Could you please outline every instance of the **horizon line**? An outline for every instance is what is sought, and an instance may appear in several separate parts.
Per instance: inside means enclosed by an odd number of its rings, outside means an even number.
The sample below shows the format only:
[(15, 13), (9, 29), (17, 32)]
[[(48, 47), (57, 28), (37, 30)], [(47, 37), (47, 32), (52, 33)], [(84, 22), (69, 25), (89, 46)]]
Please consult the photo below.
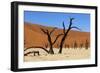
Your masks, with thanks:
[[(26, 23), (33, 25), (37, 25), (45, 27), (47, 27), (56, 28), (52, 26), (46, 26), (41, 24), (35, 23), (24, 21), (24, 25)], [(72, 28), (72, 31), (84, 32), (91, 33), (89, 31), (85, 31), (73, 30)], [(57, 29), (63, 29), (63, 25), (62, 28), (56, 27)], [(66, 28), (65, 28), (66, 30), (68, 29)]]

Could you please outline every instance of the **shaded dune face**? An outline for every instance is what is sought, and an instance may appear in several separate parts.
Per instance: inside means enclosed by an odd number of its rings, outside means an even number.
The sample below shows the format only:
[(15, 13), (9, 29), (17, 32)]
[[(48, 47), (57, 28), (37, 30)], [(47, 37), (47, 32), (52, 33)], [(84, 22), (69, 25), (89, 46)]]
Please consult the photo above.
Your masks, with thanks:
[[(49, 43), (47, 37), (47, 35), (46, 35), (42, 32), (40, 28), (44, 29), (48, 29), (49, 31), (53, 29), (55, 27), (49, 27), (43, 26), (36, 24), (26, 23), (25, 21), (24, 26), (24, 47), (26, 48), (34, 46), (40, 46), (45, 47), (45, 45), (48, 45), (49, 48)], [(67, 39), (66, 37), (64, 45), (63, 47), (67, 47), (70, 46), (68, 47), (73, 48), (74, 43), (76, 42), (77, 43), (77, 47), (81, 47), (80, 46), (82, 43), (84, 48), (85, 47), (84, 43), (85, 45), (87, 39), (88, 42), (90, 47), (90, 33), (89, 32), (85, 32), (72, 30), (68, 33)], [(55, 40), (56, 36), (57, 35), (64, 32), (62, 31), (64, 30), (57, 28), (59, 29), (56, 29), (52, 35), (52, 42)], [(55, 48), (59, 48), (59, 45), (61, 40), (63, 36), (61, 36), (56, 42), (53, 47)]]

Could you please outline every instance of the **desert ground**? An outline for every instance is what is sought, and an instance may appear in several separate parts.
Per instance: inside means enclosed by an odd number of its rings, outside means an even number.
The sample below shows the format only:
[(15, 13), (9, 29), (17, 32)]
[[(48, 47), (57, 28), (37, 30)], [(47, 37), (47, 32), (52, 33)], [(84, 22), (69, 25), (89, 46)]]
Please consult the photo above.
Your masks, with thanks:
[(63, 50), (62, 54), (58, 54), (58, 50), (60, 50), (56, 48), (55, 50), (54, 48), (55, 54), (51, 55), (53, 54), (47, 54), (44, 50), (37, 48), (33, 49), (35, 48), (31, 48), (24, 53), (26, 53), (30, 51), (34, 51), (39, 50), (40, 54), (38, 57), (38, 55), (34, 56), (33, 53), (29, 54), (27, 55), (29, 56), (24, 56), (24, 61), (27, 62), (31, 62), (44, 61), (50, 61), (63, 60), (71, 60), (84, 59), (89, 59), (90, 57), (90, 48), (87, 49), (83, 48), (79, 48), (73, 49), (75, 48), (71, 49), (73, 48), (63, 48)]

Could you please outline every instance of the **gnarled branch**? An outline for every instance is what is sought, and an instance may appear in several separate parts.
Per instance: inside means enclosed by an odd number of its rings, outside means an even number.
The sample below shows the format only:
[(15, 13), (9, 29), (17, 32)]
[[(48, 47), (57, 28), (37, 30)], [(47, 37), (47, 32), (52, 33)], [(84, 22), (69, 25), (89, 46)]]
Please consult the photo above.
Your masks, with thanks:
[(28, 52), (23, 55), (26, 56), (31, 53), (33, 53), (33, 50), (32, 52)]
[(31, 46), (33, 47), (29, 47), (24, 50), (25, 51), (32, 48), (38, 48), (42, 49), (46, 52), (49, 53), (49, 51), (43, 47), (39, 46)]
[(75, 18), (70, 18), (70, 23), (68, 28), (70, 28), (72, 26), (72, 22), (74, 19)]

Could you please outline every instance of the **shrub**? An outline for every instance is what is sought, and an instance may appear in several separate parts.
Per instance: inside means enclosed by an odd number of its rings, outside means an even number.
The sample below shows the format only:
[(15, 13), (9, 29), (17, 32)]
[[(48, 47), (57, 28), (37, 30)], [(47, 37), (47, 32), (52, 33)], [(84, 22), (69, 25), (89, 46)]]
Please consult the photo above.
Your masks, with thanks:
[(74, 46), (73, 46), (75, 50), (78, 46), (76, 40), (74, 43)]

